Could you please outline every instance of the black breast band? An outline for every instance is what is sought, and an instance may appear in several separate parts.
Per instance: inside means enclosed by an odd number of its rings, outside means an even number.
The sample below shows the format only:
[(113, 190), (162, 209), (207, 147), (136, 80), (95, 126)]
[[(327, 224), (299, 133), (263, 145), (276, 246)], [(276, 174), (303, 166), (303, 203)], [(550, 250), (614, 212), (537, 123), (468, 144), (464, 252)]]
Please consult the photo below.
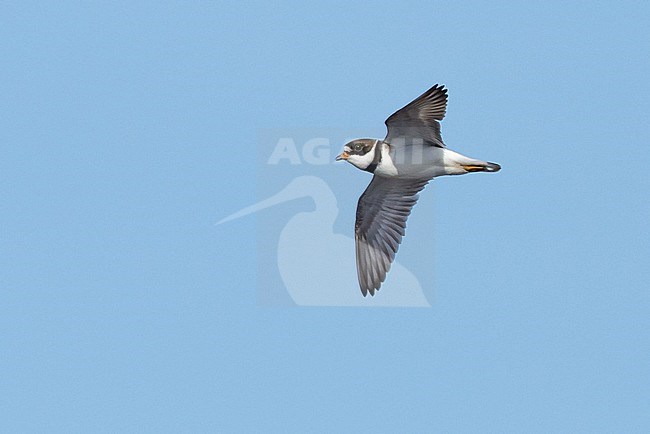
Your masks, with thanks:
[(379, 140), (377, 140), (375, 144), (374, 154), (373, 159), (370, 165), (366, 168), (363, 170), (370, 172), (370, 173), (374, 173), (378, 165), (381, 161), (382, 157), (382, 150), (383, 144), (384, 143)]

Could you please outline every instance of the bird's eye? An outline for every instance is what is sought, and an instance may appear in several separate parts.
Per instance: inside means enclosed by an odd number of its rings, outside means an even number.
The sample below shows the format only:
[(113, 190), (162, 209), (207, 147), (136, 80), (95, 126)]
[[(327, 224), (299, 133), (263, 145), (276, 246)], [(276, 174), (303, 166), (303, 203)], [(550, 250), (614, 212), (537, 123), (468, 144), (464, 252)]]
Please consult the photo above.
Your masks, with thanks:
[(362, 149), (362, 145), (360, 144), (356, 144), (354, 147), (354, 148), (356, 151), (360, 151)]

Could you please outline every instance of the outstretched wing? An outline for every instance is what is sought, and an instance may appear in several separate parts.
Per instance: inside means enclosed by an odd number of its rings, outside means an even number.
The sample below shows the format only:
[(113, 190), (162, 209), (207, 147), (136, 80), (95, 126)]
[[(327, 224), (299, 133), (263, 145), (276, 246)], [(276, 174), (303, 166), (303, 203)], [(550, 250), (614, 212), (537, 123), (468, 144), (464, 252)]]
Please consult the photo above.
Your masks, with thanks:
[(413, 101), (390, 116), (385, 122), (388, 132), (384, 141), (394, 146), (398, 146), (402, 144), (411, 144), (418, 141), (432, 146), (445, 147), (441, 137), (439, 121), (445, 117), (448, 95), (444, 86), (436, 84)]
[(412, 208), (418, 200), (418, 194), (427, 184), (429, 180), (421, 180), (390, 178), (374, 176), (371, 182), (358, 201), (356, 216), (355, 231), (356, 258), (358, 278), (362, 294), (366, 296), (368, 292), (372, 295), (378, 290), (384, 280), (394, 258), (405, 232), (406, 222)]

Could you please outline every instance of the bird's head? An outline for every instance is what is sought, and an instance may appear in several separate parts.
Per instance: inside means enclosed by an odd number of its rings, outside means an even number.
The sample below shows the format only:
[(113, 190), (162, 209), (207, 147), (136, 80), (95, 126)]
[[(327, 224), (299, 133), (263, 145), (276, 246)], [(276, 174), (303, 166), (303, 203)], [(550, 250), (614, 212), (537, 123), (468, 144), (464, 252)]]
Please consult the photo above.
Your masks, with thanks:
[(375, 139), (364, 138), (350, 141), (344, 145), (343, 152), (336, 157), (336, 161), (344, 160), (352, 164), (356, 167), (363, 170), (369, 167), (373, 160), (374, 156), (374, 152), (372, 152), (378, 141)]

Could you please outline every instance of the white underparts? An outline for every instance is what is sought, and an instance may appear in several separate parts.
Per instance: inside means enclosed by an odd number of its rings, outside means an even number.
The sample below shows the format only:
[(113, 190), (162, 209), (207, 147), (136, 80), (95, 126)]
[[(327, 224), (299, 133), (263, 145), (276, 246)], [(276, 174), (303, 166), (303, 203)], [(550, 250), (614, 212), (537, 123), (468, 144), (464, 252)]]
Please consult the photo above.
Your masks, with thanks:
[(379, 176), (390, 177), (394, 177), (398, 176), (398, 171), (392, 160), (390, 153), (390, 145), (386, 144), (379, 140), (379, 144), (375, 146), (382, 146), (381, 153), (381, 160), (374, 173)]
[(347, 161), (362, 170), (366, 170), (372, 165), (375, 158), (375, 146), (381, 146), (381, 158), (377, 166), (374, 170), (375, 175), (386, 177), (415, 178), (417, 179), (432, 178), (445, 175), (458, 175), (468, 173), (462, 166), (467, 165), (486, 165), (484, 161), (473, 159), (445, 148), (425, 145), (421, 146), (416, 145), (408, 146), (390, 146), (379, 139), (370, 151), (363, 155), (350, 155)]

